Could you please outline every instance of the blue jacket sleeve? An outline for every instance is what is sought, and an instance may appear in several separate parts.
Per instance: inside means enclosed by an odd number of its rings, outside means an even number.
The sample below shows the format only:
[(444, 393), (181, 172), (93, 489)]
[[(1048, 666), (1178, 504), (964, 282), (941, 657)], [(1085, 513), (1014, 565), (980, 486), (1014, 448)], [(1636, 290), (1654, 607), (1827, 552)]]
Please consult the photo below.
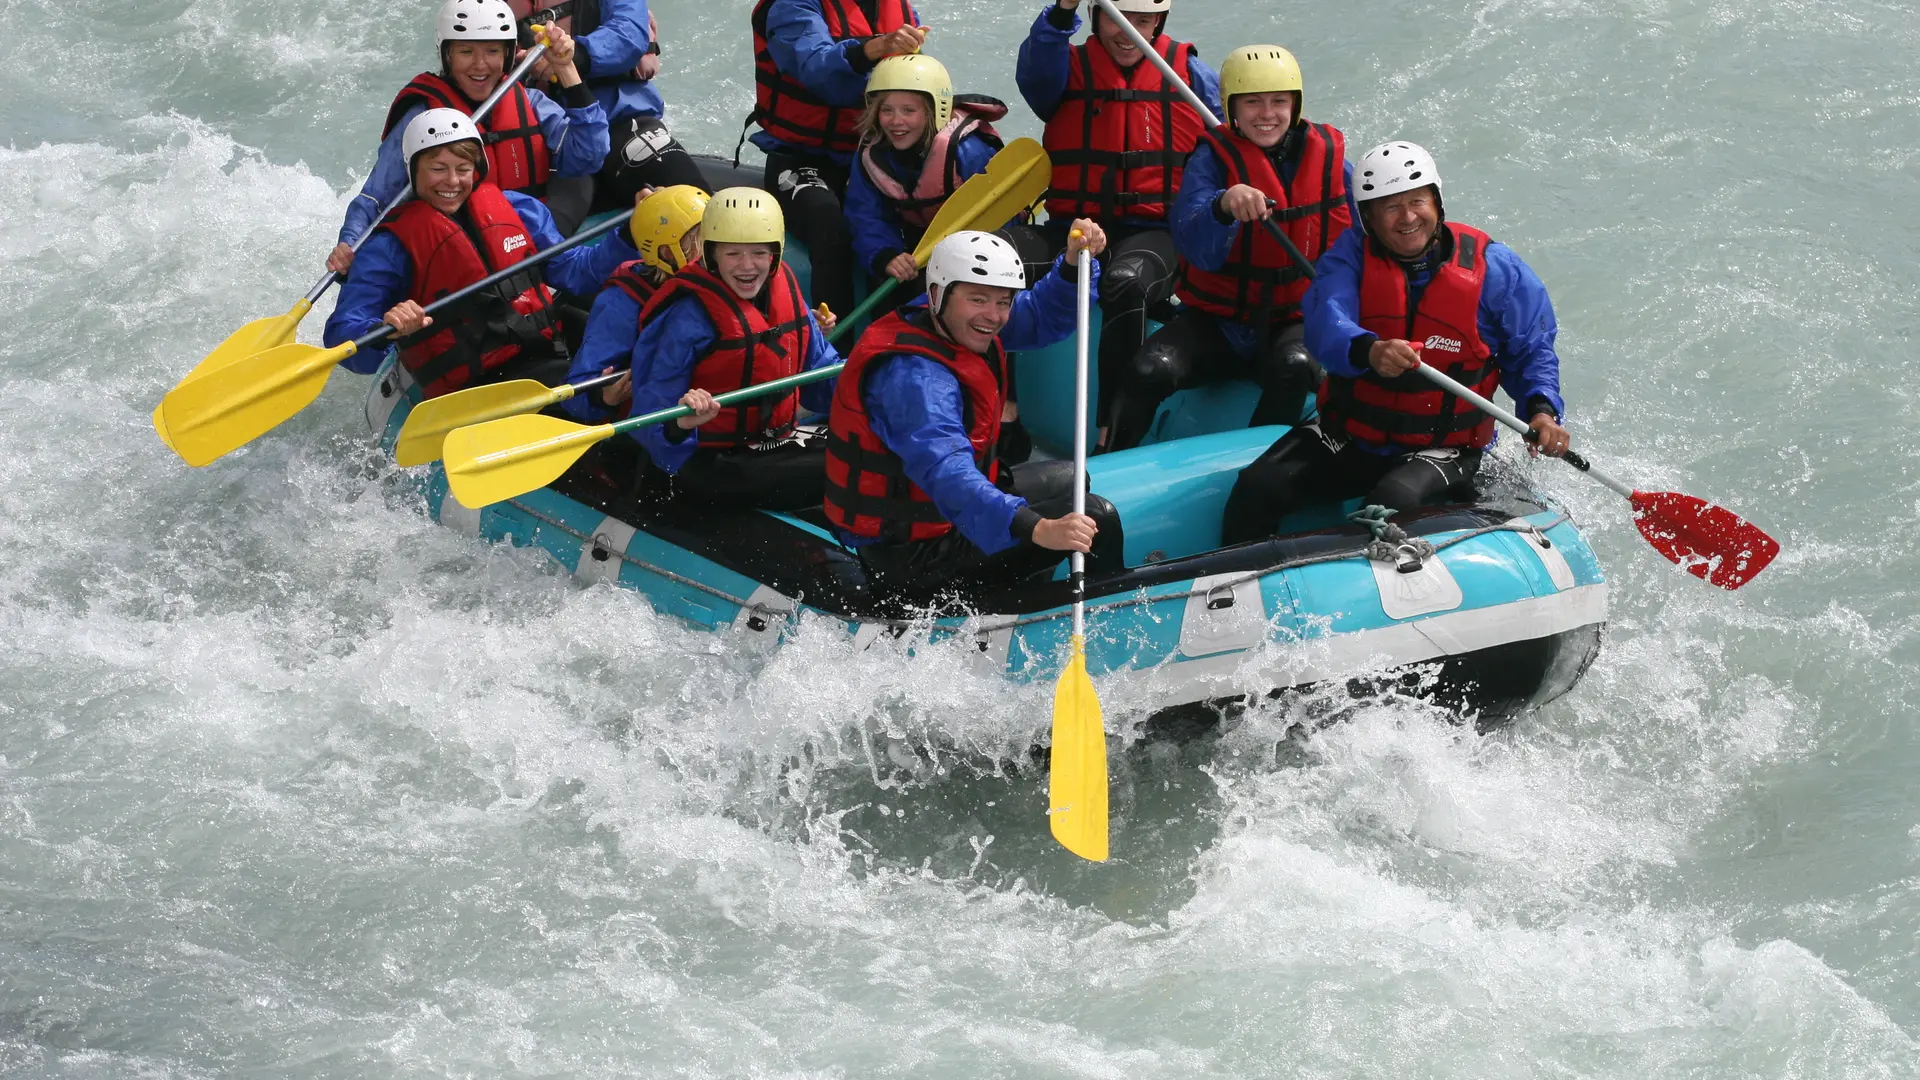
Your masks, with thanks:
[(831, 104), (846, 107), (863, 105), (866, 84), (874, 64), (866, 59), (861, 39), (834, 42), (821, 11), (820, 0), (773, 0), (766, 19), (769, 50), (777, 68)]
[(1375, 336), (1360, 328), (1357, 322), (1361, 268), (1363, 263), (1362, 232), (1356, 228), (1347, 230), (1323, 255), (1316, 264), (1317, 276), (1303, 300), (1305, 340), (1310, 353), (1328, 372), (1348, 378), (1358, 377), (1362, 372), (1351, 363), (1350, 354), (1355, 340)]
[(1220, 99), (1220, 85), (1218, 75), (1196, 55), (1191, 58), (1189, 66), (1189, 83), (1211, 112), (1216, 119), (1225, 120)]
[[(717, 333), (697, 298), (683, 294), (661, 309), (641, 329), (632, 351), (633, 395), (629, 416), (637, 416), (675, 406), (691, 386), (692, 373), (698, 358), (712, 347)], [(685, 438), (669, 438), (669, 434), (682, 434), (675, 421), (644, 427), (630, 433), (657, 467), (671, 474), (679, 472), (699, 446), (698, 429), (684, 433)]]
[(568, 177), (591, 176), (599, 171), (611, 147), (607, 114), (598, 100), (591, 100), (584, 106), (569, 109), (537, 90), (528, 90), (529, 98), (532, 102), (544, 137), (553, 153), (552, 167), (555, 175)]
[[(608, 369), (625, 370), (631, 365), (633, 348), (639, 332), (640, 305), (625, 289), (608, 287), (602, 290), (594, 302), (588, 317), (581, 347), (568, 374), (568, 383), (577, 383), (600, 376)], [(561, 404), (562, 410), (580, 420), (597, 423), (612, 418), (595, 390), (579, 394)]]
[[(553, 287), (580, 296), (597, 294), (612, 271), (623, 263), (640, 257), (623, 228), (613, 230), (596, 242), (572, 247), (545, 262), (545, 281)], [(517, 192), (507, 192), (507, 197), (526, 226), (537, 250), (544, 250), (559, 244), (563, 241), (545, 204), (533, 197)]]
[[(1030, 289), (1016, 295), (1009, 321), (1001, 335), (1002, 347), (1010, 351), (1019, 351), (1041, 349), (1067, 339), (1077, 333), (1077, 282), (1067, 275), (1074, 269), (1066, 266), (1064, 253), (1056, 258), (1053, 269)], [(1091, 301), (1098, 305), (1101, 262), (1097, 258), (1092, 261)]]
[(584, 79), (616, 78), (630, 73), (647, 53), (650, 46), (648, 0), (599, 0), (600, 23), (592, 32), (576, 39), (576, 66)]
[(1556, 351), (1557, 323), (1548, 293), (1539, 278), (1508, 246), (1495, 242), (1487, 248), (1487, 278), (1482, 296), (1478, 327), (1501, 372), (1501, 384), (1516, 405), (1522, 419), (1530, 419), (1536, 399), (1544, 399), (1558, 418), (1564, 415), (1564, 403), (1560, 395), (1559, 362)]
[(1071, 37), (1082, 26), (1077, 10), (1070, 13), (1064, 28), (1058, 23), (1057, 4), (1050, 3), (1035, 21), (1019, 50), (1016, 67), (1016, 84), (1024, 100), (1044, 124), (1052, 118), (1066, 89), (1069, 76)]
[(937, 362), (910, 354), (875, 359), (861, 391), (876, 436), (901, 459), (907, 477), (928, 494), (941, 515), (985, 553), (993, 554), (1016, 545), (1010, 529), (1016, 512), (1027, 503), (996, 488), (977, 468), (964, 425), (964, 408), (961, 389), (953, 373)]
[[(413, 267), (400, 242), (390, 232), (380, 232), (367, 239), (339, 291), (335, 307), (326, 324), (322, 341), (329, 349), (360, 337), (380, 326), (385, 312), (409, 296)], [(377, 370), (382, 358), (383, 349), (366, 349), (340, 362), (340, 366), (359, 374), (370, 374)]]
[(339, 243), (353, 244), (371, 228), (381, 209), (409, 185), (409, 179), (402, 150), (402, 141), (406, 124), (425, 109), (417, 106), (404, 113), (390, 134), (380, 145), (374, 166), (360, 192), (350, 203), (338, 239)]
[(1174, 206), (1171, 222), (1172, 237), (1179, 253), (1191, 263), (1205, 270), (1216, 271), (1224, 266), (1239, 235), (1240, 222), (1221, 222), (1215, 212), (1216, 201), (1225, 189), (1226, 171), (1212, 147), (1202, 142), (1189, 157)]
[[(811, 325), (810, 348), (803, 366), (805, 372), (843, 363), (844, 359), (822, 330), (816, 317), (809, 310), (808, 319)], [(832, 378), (801, 388), (800, 403), (803, 410), (810, 413), (823, 414), (829, 411), (837, 378)]]
[(877, 279), (882, 269), (876, 264), (882, 256), (889, 260), (896, 254), (908, 251), (900, 220), (873, 184), (861, 162), (856, 158), (851, 169), (844, 201), (844, 212), (852, 237), (852, 243), (858, 266)]

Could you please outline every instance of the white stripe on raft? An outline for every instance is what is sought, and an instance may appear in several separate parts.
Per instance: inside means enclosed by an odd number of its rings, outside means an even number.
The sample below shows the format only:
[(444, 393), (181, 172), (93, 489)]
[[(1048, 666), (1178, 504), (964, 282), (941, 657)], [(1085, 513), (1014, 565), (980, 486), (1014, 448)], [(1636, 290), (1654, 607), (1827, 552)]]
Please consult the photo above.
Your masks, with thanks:
[(1308, 684), (1438, 660), (1521, 641), (1544, 638), (1606, 621), (1607, 587), (1603, 582), (1491, 607), (1440, 614), (1387, 627), (1269, 645), (1250, 650), (1095, 676), (1095, 687), (1134, 708), (1162, 708)]

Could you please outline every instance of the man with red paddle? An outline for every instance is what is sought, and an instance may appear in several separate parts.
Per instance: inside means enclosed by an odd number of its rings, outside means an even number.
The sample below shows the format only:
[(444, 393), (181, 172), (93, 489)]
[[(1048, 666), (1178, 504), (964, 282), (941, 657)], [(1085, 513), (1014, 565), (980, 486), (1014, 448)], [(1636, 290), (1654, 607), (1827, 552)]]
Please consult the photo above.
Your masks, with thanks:
[(1318, 276), (1303, 302), (1307, 345), (1328, 373), (1319, 393), (1320, 422), (1296, 428), (1241, 473), (1227, 504), (1222, 540), (1232, 544), (1270, 535), (1285, 516), (1305, 504), (1365, 494), (1369, 502), (1406, 511), (1469, 485), (1496, 431), (1494, 418), (1415, 372), (1423, 360), (1487, 397), (1499, 386), (1524, 407), (1534, 451), (1560, 457), (1570, 447), (1570, 435), (1562, 425), (1555, 319), (1545, 287), (1517, 255), (1476, 228), (1445, 220), (1440, 175), (1430, 154), (1410, 142), (1391, 142), (1367, 152), (1355, 169), (1353, 192), (1363, 226), (1340, 237), (1317, 266)]

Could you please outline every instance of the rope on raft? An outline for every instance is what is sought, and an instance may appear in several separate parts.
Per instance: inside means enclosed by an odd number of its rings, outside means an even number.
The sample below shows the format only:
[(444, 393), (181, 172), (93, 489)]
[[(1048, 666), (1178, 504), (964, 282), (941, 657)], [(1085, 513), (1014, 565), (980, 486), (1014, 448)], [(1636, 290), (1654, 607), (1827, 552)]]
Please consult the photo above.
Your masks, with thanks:
[(1347, 516), (1348, 520), (1368, 528), (1375, 537), (1363, 552), (1370, 561), (1393, 563), (1401, 573), (1416, 573), (1436, 552), (1436, 546), (1422, 538), (1408, 536), (1402, 528), (1391, 523), (1391, 518), (1396, 512), (1393, 508), (1372, 503)]

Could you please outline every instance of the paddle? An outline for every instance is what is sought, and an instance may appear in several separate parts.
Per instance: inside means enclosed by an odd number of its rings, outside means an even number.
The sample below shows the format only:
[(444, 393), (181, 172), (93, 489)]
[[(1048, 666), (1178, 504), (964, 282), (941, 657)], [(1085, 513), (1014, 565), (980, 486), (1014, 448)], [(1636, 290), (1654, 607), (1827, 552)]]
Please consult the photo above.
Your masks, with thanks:
[[(546, 486), (561, 476), (592, 445), (626, 432), (694, 414), (692, 409), (682, 404), (614, 423), (590, 426), (541, 415), (514, 416), (455, 430), (445, 437), (446, 469), (452, 494), (465, 507), (476, 509)], [(721, 408), (763, 396), (779, 394), (837, 376), (844, 362), (716, 395), (713, 399)]]
[(412, 408), (399, 434), (395, 449), (395, 460), (402, 468), (423, 465), (442, 458), (445, 436), (459, 428), (531, 412), (537, 412), (616, 381), (626, 373), (617, 370), (576, 384), (551, 387), (534, 380), (519, 380), (476, 387), (426, 400)]
[[(1084, 634), (1085, 588), (1084, 555), (1076, 551), (1070, 556), (1070, 581), (1073, 594), (1071, 656), (1055, 687), (1049, 783), (1049, 821), (1053, 838), (1069, 851), (1089, 861), (1105, 861), (1109, 854), (1109, 806), (1107, 746), (1101, 706), (1086, 669)], [(1074, 487), (1074, 514), (1085, 513), (1089, 362), (1091, 254), (1083, 248), (1078, 259)]]
[[(274, 347), (177, 387), (163, 399), (164, 421), (179, 455), (191, 465), (202, 466), (248, 443), (293, 416), (320, 395), (336, 363), (398, 334), (392, 326), (384, 324), (358, 339), (330, 349), (294, 343)], [(629, 209), (542, 251), (434, 302), (425, 309), (429, 315), (443, 311), (470, 296), (625, 224), (633, 212)]]
[[(593, 428), (551, 418), (479, 415), (482, 399), (476, 396), (472, 431), (455, 430), (444, 437), (442, 448), (455, 498), (472, 509), (519, 495), (557, 479), (591, 446), (615, 434), (691, 414), (684, 406)], [(984, 171), (970, 178), (950, 196), (916, 247), (915, 260), (923, 268), (939, 241), (984, 221), (994, 223), (1010, 220), (1042, 194), (1050, 181), (1051, 167), (1044, 150), (1032, 139), (1018, 139), (998, 152)], [(836, 374), (842, 365), (834, 366), (717, 396), (722, 406), (779, 388), (790, 389)], [(898, 281), (889, 278), (851, 314), (839, 319), (828, 340), (841, 339), (892, 290)], [(465, 402), (444, 406), (430, 426), (442, 428), (449, 413), (466, 410)], [(530, 394), (522, 400), (535, 412), (556, 400)], [(434, 401), (450, 401), (479, 390), (459, 392)], [(417, 453), (424, 453), (431, 435), (423, 435)], [(561, 388), (569, 396), (590, 384)], [(461, 446), (464, 457), (456, 459), (454, 446)], [(401, 433), (405, 440), (411, 417)]]
[[(341, 278), (330, 270), (284, 315), (253, 320), (230, 335), (177, 383), (176, 387), (266, 350), (292, 342), (299, 323), (324, 294)], [(529, 50), (522, 61), (504, 78), (494, 92), (472, 112), (475, 119), (484, 118), (492, 108), (546, 50), (542, 43)], [(355, 254), (384, 220), (412, 195), (410, 183), (390, 200), (350, 248)], [(157, 404), (151, 417), (157, 436), (171, 449), (173, 444), (165, 425), (161, 406)]]

